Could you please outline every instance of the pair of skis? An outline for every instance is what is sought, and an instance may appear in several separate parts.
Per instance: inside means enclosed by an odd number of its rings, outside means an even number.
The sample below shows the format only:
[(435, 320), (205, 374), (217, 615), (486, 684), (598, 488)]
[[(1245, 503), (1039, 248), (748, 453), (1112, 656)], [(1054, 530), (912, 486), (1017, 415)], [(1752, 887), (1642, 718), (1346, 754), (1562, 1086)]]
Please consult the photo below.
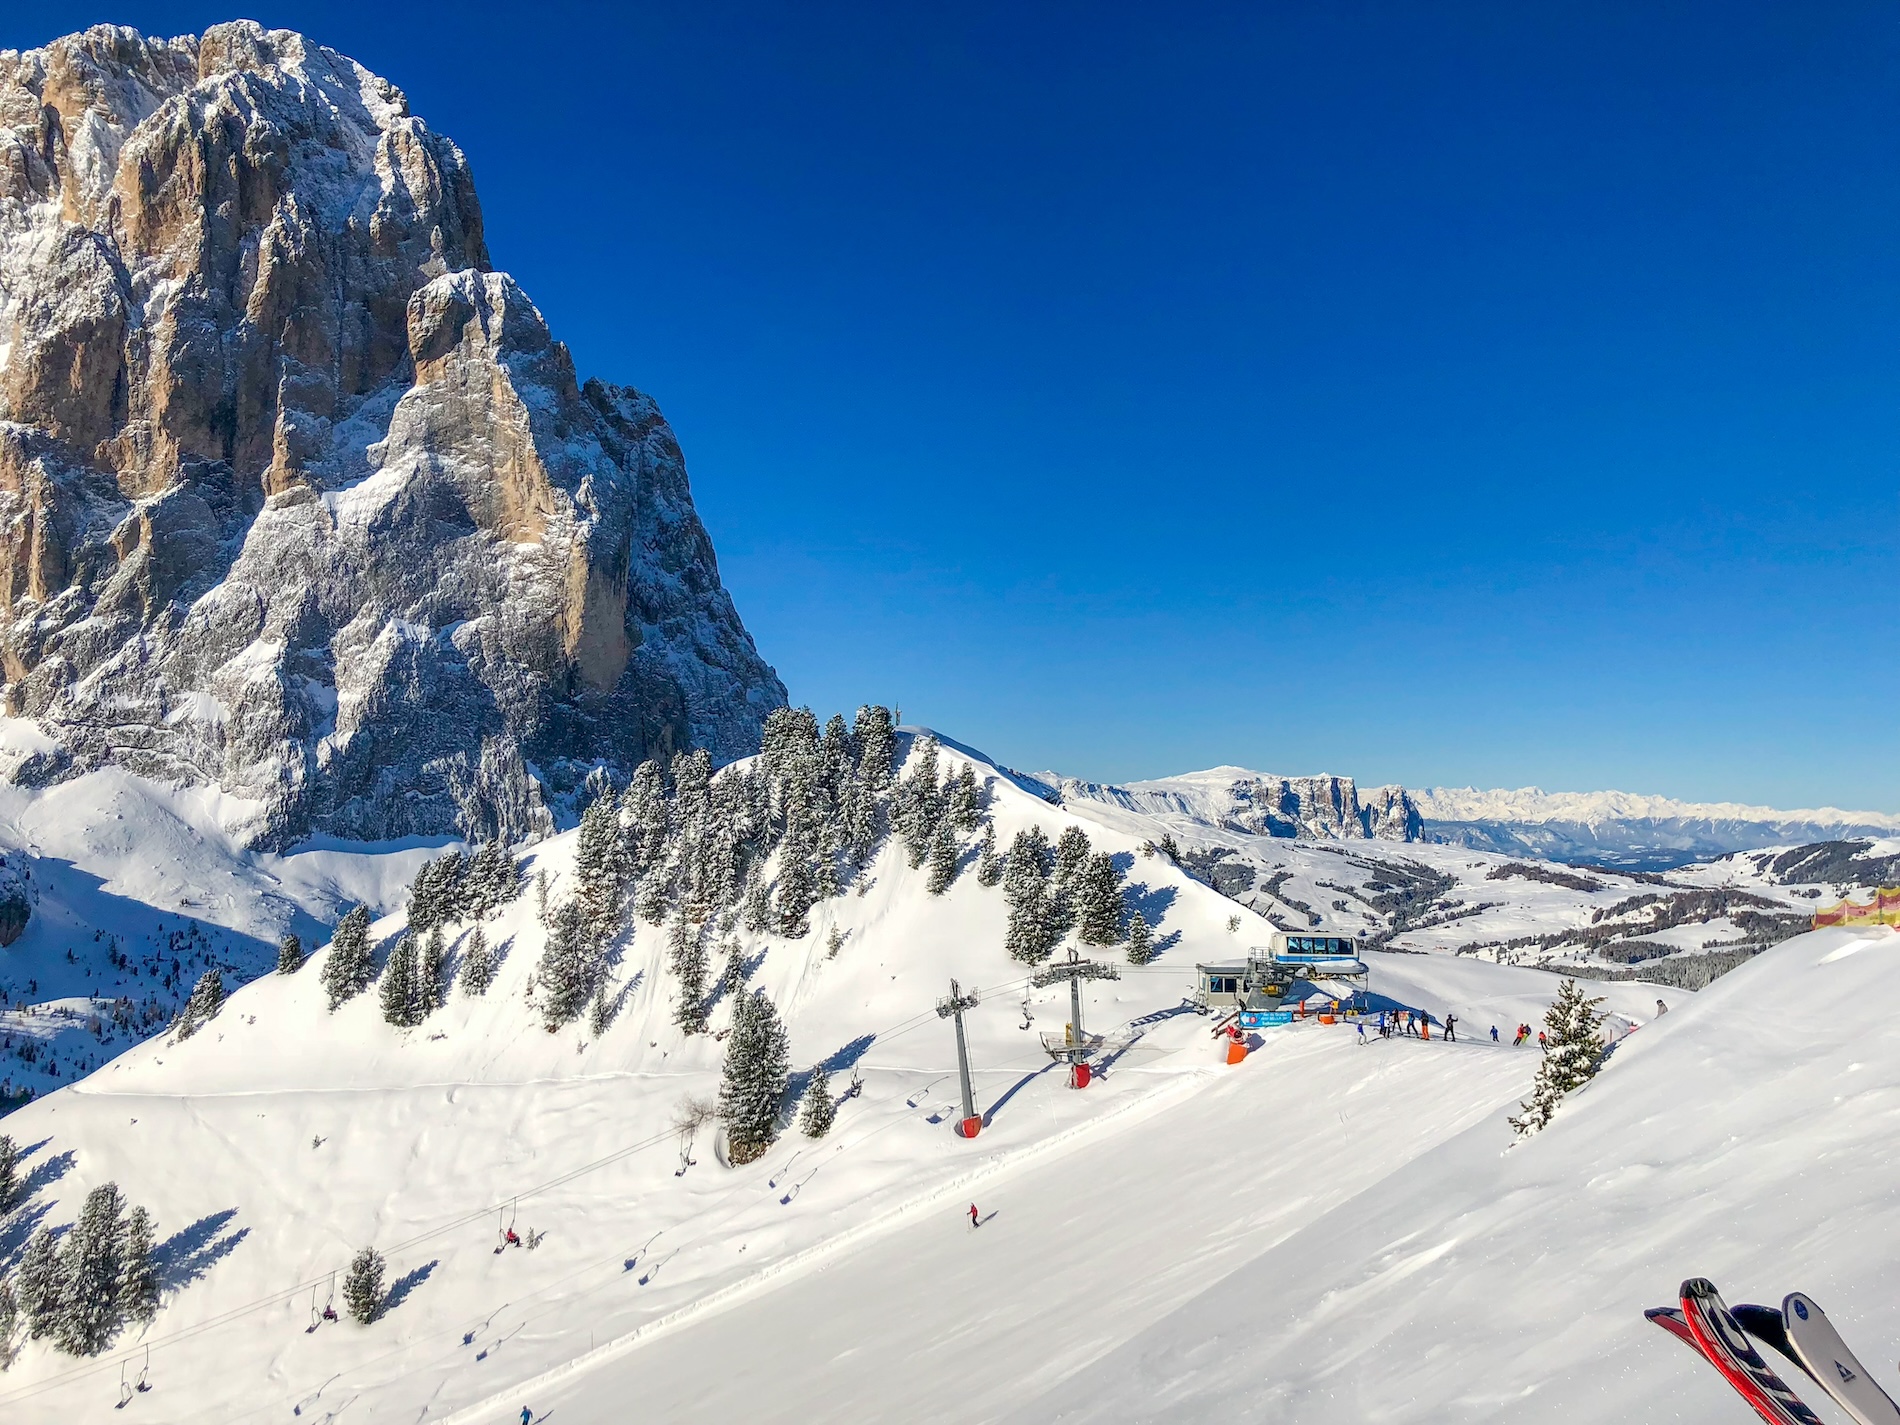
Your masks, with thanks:
[(1823, 1425), (1819, 1418), (1775, 1373), (1749, 1336), (1761, 1339), (1815, 1381), (1858, 1425), (1900, 1425), (1900, 1410), (1841, 1339), (1819, 1306), (1800, 1292), (1787, 1295), (1781, 1309), (1750, 1305), (1727, 1308), (1712, 1282), (1696, 1277), (1681, 1284), (1680, 1307), (1653, 1308), (1645, 1317), (1699, 1352), (1769, 1425)]

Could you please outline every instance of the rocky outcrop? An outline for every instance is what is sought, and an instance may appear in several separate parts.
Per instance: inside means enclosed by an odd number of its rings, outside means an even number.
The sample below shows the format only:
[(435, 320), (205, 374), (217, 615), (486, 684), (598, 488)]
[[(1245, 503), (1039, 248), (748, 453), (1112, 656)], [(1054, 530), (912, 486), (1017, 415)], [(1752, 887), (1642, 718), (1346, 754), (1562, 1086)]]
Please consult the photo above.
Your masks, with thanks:
[(165, 779), (213, 782), (255, 805), (245, 835), (275, 845), (318, 831), (369, 837), (438, 832), (537, 834), (589, 769), (705, 745), (722, 761), (754, 750), (763, 713), (786, 700), (723, 589), (672, 432), (645, 395), (577, 377), (568, 354), (515, 283), (490, 269), (478, 201), (463, 154), (415, 118), (394, 86), (297, 35), (240, 22), (167, 42), (104, 26), (29, 53), (0, 53), (0, 583), (10, 612), (0, 636), (6, 711), (34, 718), (59, 746), (26, 761), (14, 775), (42, 781), (113, 762)]
[(1065, 799), (1096, 800), (1151, 815), (1182, 817), (1212, 827), (1277, 838), (1418, 840), (1421, 819), (1408, 791), (1397, 785), (1374, 788), (1362, 800), (1353, 778), (1327, 775), (1291, 777), (1259, 773), (1236, 767), (1221, 767), (1181, 776), (1112, 786), (1047, 774), (1046, 781)]

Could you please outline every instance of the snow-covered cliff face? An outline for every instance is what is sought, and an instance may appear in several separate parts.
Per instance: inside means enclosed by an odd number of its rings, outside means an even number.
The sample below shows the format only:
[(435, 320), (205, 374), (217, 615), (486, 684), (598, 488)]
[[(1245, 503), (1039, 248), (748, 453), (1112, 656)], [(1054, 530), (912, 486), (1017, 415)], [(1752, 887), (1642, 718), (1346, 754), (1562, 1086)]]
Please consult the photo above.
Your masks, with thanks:
[(647, 396), (577, 377), (568, 354), (515, 283), (490, 269), (475, 188), (460, 150), (412, 116), (393, 85), (297, 35), (240, 22), (168, 42), (103, 25), (36, 51), (0, 53), (0, 591), (4, 710), (36, 719), (55, 744), (8, 767), (17, 780), (42, 782), (111, 762), (166, 779), (213, 783), (254, 805), (245, 838), (277, 845), (318, 830), (351, 836), (547, 831), (551, 804), (601, 758), (622, 766), (698, 744), (722, 760), (754, 751), (763, 714), (786, 699), (725, 594), (673, 434)]
[(1048, 774), (1043, 777), (1065, 800), (1082, 799), (1104, 802), (1153, 815), (1182, 817), (1208, 826), (1278, 838), (1418, 840), (1420, 816), (1403, 786), (1378, 786), (1361, 795), (1353, 778), (1328, 775), (1287, 777), (1225, 766), (1180, 776), (1111, 786)]

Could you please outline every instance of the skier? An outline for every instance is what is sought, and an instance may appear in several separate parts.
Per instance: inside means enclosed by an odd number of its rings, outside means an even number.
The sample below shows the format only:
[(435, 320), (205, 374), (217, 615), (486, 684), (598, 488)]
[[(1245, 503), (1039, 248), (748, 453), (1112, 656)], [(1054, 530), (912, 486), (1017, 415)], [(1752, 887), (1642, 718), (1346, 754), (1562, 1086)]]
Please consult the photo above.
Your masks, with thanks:
[(1658, 1018), (1668, 1012), (1668, 1008), (1665, 1002), (1660, 998), (1656, 1001)]
[(1455, 1042), (1455, 1034), (1456, 1016), (1448, 1011), (1444, 1019), (1444, 1038), (1446, 1042)]
[(1362, 1046), (1367, 1043), (1364, 1023), (1361, 1021), (1356, 1024), (1357, 1034), (1357, 1042)]
[(973, 1202), (969, 1209), (969, 1215), (971, 1223), (973, 1229), (981, 1226), (980, 1222), (978, 1208)]
[(1536, 1035), (1540, 1051), (1548, 1052), (1548, 1044), (1545, 1031), (1539, 1030)]
[(505, 1237), (506, 1246), (516, 1247), (521, 1245), (521, 1241), (512, 1226), (506, 1230)]
[(339, 1318), (332, 1304), (326, 1304), (322, 1313), (322, 1319), (332, 1323), (337, 1322)]
[(1500, 1043), (1500, 1036), (1497, 1026), (1493, 1025), (1490, 1028), (1490, 1037), (1493, 1043)]
[(531, 1409), (524, 1406), (521, 1412), (520, 1421), (520, 1425), (531, 1425), (533, 1417)]

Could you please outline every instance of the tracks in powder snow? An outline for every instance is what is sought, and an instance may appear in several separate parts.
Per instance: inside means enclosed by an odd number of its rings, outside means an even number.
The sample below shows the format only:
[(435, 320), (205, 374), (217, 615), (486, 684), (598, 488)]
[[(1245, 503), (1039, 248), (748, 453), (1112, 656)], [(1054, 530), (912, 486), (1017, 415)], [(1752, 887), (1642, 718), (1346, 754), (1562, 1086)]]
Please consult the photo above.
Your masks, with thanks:
[[(726, 1284), (553, 1368), (507, 1386), (442, 1418), (438, 1425), (469, 1425), (492, 1418), (496, 1408), (505, 1402), (583, 1374), (632, 1351), (656, 1337), (713, 1314), (889, 1232), (963, 1194), (974, 1185), (1058, 1153), (1112, 1126), (1124, 1127), (1221, 1077), (1219, 1065), (1184, 1067), (1170, 1074), (1172, 1081), (1026, 1146), (990, 1155), (987, 1161), (858, 1225), (798, 1251), (738, 1281)], [(908, 1118), (899, 1117), (865, 1135), (852, 1148)]]

